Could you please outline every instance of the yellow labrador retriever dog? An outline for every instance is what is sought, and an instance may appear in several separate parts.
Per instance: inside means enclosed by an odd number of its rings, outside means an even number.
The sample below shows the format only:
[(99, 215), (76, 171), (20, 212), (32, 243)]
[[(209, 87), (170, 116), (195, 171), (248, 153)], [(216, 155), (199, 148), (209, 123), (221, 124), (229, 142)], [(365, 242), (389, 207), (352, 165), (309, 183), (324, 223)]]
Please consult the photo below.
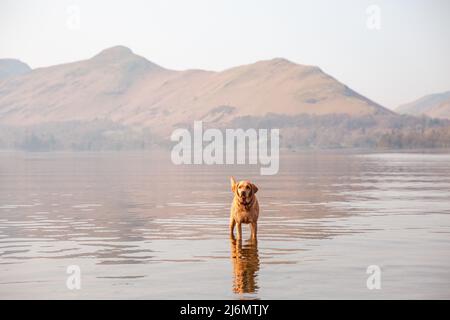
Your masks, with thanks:
[(248, 181), (240, 181), (238, 184), (232, 176), (231, 179), (231, 187), (234, 197), (230, 212), (230, 235), (233, 240), (234, 238), (234, 227), (237, 226), (237, 239), (242, 240), (242, 224), (251, 224), (251, 239), (256, 240), (257, 236), (257, 222), (259, 214), (259, 205), (255, 194), (259, 190), (254, 184)]

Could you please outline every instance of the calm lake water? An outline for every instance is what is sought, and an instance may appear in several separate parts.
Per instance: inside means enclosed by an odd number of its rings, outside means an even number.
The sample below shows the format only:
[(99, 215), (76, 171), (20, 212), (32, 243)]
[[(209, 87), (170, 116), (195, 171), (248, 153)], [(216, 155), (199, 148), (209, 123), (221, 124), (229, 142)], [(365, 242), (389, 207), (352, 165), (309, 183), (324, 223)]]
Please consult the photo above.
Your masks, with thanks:
[[(397, 298), (450, 298), (450, 155), (413, 153), (301, 152), (282, 155), (279, 175), (259, 176), (259, 167), (231, 166), (173, 166), (168, 153), (28, 153), (0, 152), (0, 298), (77, 299), (113, 298), (212, 299)], [(232, 199), (229, 183), (229, 175), (253, 180), (259, 187), (258, 196), (261, 208), (258, 242), (231, 243), (228, 234), (229, 207)], [(381, 289), (368, 290), (366, 283), (370, 264), (381, 268)], [(81, 271), (81, 290), (69, 290), (66, 285), (70, 265), (79, 266)], [(249, 226), (243, 227), (244, 239), (249, 237)]]

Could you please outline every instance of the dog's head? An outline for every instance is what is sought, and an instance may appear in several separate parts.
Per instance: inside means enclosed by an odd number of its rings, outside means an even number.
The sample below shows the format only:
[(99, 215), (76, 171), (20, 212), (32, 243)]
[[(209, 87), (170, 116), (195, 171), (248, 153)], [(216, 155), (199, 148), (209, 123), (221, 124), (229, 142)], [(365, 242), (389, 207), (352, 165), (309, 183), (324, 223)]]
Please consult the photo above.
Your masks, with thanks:
[(257, 186), (249, 181), (244, 180), (237, 183), (233, 177), (230, 178), (232, 192), (243, 201), (251, 199), (258, 190)]

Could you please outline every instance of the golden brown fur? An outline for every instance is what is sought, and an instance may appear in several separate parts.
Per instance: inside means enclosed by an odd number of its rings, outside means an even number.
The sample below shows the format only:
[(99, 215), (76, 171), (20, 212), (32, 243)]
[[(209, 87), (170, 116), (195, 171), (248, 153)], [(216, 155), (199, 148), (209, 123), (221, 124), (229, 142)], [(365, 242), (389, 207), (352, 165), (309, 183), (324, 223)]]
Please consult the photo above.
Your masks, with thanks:
[(239, 294), (250, 293), (254, 293), (258, 290), (257, 277), (260, 264), (257, 244), (257, 240), (250, 240), (243, 245), (241, 240), (231, 240), (231, 256), (233, 267), (233, 291)]
[(242, 240), (242, 224), (250, 224), (251, 230), (251, 239), (257, 239), (257, 222), (259, 215), (259, 205), (255, 194), (259, 190), (254, 184), (249, 181), (240, 181), (238, 184), (232, 176), (231, 178), (231, 187), (234, 197), (230, 212), (230, 235), (234, 240), (234, 227), (237, 226), (237, 239)]

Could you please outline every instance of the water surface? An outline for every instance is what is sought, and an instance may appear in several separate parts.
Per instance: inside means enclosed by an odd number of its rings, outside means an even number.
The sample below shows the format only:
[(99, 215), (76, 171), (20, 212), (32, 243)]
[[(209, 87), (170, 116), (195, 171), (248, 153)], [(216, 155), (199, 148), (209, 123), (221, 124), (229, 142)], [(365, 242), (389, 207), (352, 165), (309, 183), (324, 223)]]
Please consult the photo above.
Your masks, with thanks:
[[(327, 152), (301, 152), (284, 154), (280, 162), (280, 173), (274, 176), (259, 176), (259, 167), (233, 166), (173, 166), (167, 153), (36, 153), (0, 152), (0, 298), (73, 298), (207, 299), (404, 298), (450, 298), (450, 154)], [(229, 175), (253, 180), (259, 187), (258, 196), (261, 208), (258, 242), (231, 242), (228, 235), (229, 208), (232, 198), (228, 179)], [(381, 270), (381, 290), (369, 290), (366, 285), (368, 265), (378, 265)], [(81, 268), (81, 290), (68, 290), (66, 268), (75, 264)], [(244, 226), (244, 239), (249, 237), (249, 227)]]

